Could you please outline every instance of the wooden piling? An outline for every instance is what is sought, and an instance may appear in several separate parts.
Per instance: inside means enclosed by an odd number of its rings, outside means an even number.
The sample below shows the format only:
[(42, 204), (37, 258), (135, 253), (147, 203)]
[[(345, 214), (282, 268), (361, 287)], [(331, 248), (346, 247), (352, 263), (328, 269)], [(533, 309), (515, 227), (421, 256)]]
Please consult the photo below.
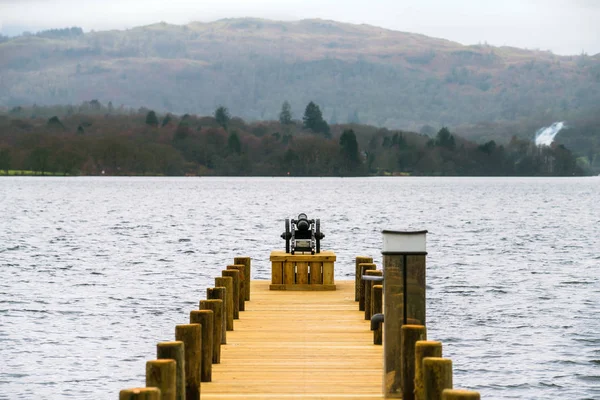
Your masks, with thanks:
[(430, 400), (442, 400), (442, 393), (444, 389), (452, 389), (453, 387), (452, 361), (450, 359), (438, 357), (425, 357), (423, 360), (423, 371), (424, 393), (425, 399)]
[[(364, 310), (365, 316), (365, 320), (370, 320), (372, 315), (372, 288), (375, 282), (368, 280), (364, 280), (364, 285), (365, 305)], [(384, 271), (379, 270), (367, 270), (364, 275), (371, 276), (382, 276)]]
[(225, 315), (226, 319), (226, 331), (234, 331), (234, 320), (233, 287), (233, 278), (229, 276), (222, 277), (215, 277), (215, 287), (226, 287), (226, 300), (225, 304), (224, 309), (226, 309)]
[(467, 390), (457, 389), (444, 389), (442, 393), (442, 400), (480, 400), (480, 396), (479, 392)]
[(161, 342), (157, 344), (157, 359), (173, 359), (176, 363), (176, 395), (175, 400), (185, 400), (185, 356), (184, 343), (181, 341), (171, 341), (167, 342)]
[(161, 393), (160, 400), (175, 400), (177, 388), (176, 383), (177, 379), (176, 370), (176, 361), (171, 359), (160, 359), (156, 360), (147, 361), (146, 366), (146, 386), (159, 388)]
[[(380, 313), (383, 313), (383, 299), (382, 295), (383, 291), (383, 285), (373, 285), (372, 290), (372, 315)], [(383, 324), (379, 324), (379, 327), (373, 331), (373, 344), (378, 345), (382, 345), (383, 335)]]
[(403, 325), (401, 328), (401, 360), (402, 382), (402, 396), (403, 400), (414, 400), (415, 398), (414, 392), (415, 386), (415, 345), (417, 341), (426, 341), (426, 327), (422, 325)]
[(153, 387), (139, 388), (124, 389), (120, 391), (119, 396), (119, 400), (160, 400), (161, 396), (160, 388)]
[(245, 266), (240, 264), (233, 265), (227, 265), (227, 270), (239, 270), (239, 295), (238, 299), (239, 305), (239, 311), (245, 311), (245, 294), (246, 290), (245, 273)]
[(365, 299), (364, 282), (361, 277), (366, 273), (367, 270), (376, 270), (376, 264), (372, 263), (360, 263), (359, 266), (359, 274), (360, 272), (359, 280), (360, 278), (359, 285), (359, 311), (365, 311)]
[(222, 277), (231, 277), (233, 280), (233, 288), (232, 292), (233, 302), (233, 319), (239, 319), (239, 313), (240, 309), (239, 307), (240, 279), (240, 273), (237, 269), (233, 270), (228, 269), (222, 271)]
[(207, 288), (207, 299), (218, 299), (222, 300), (223, 304), (222, 316), (221, 321), (222, 326), (221, 331), (221, 344), (227, 344), (226, 338), (227, 324), (227, 308), (226, 287), (216, 287), (214, 288)]
[(426, 400), (424, 392), (423, 371), (423, 359), (426, 357), (442, 357), (442, 343), (438, 341), (428, 341), (417, 341), (415, 344), (415, 378), (414, 382), (415, 392), (415, 400)]
[[(221, 344), (222, 328), (222, 324), (217, 323), (213, 323), (213, 347), (212, 358), (213, 364), (220, 364)], [(222, 300), (213, 299), (209, 300), (201, 300), (199, 305), (201, 310), (212, 310), (214, 314), (214, 321), (218, 321), (222, 319), (223, 308), (223, 304)]]
[(176, 325), (175, 335), (176, 339), (184, 342), (185, 376), (185, 400), (200, 400), (200, 387), (201, 345), (201, 326), (198, 324), (185, 324), (183, 325)]
[(213, 344), (214, 330), (213, 326), (214, 320), (214, 314), (212, 310), (194, 310), (190, 312), (190, 324), (201, 324), (201, 370), (200, 374), (201, 382), (212, 382), (212, 364)]
[(362, 263), (373, 263), (373, 259), (372, 257), (362, 256), (356, 256), (355, 261), (355, 301), (359, 301), (359, 290), (361, 282), (361, 273), (359, 265)]
[(244, 265), (245, 267), (244, 273), (245, 279), (245, 300), (250, 302), (251, 274), (251, 258), (246, 256), (240, 256), (234, 258), (234, 265)]

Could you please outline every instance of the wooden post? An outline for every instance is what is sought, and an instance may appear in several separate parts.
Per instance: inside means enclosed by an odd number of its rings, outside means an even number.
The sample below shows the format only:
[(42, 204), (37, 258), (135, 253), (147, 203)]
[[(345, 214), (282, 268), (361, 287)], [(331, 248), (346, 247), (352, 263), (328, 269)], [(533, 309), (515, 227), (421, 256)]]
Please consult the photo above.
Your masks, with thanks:
[(480, 396), (479, 392), (467, 390), (457, 389), (444, 389), (442, 393), (442, 400), (480, 400)]
[(452, 361), (449, 359), (438, 357), (425, 357), (423, 360), (423, 371), (424, 393), (425, 399), (430, 400), (442, 400), (442, 393), (444, 389), (453, 389), (452, 374)]
[(201, 382), (212, 382), (212, 364), (213, 344), (214, 330), (213, 326), (214, 320), (214, 314), (212, 310), (194, 310), (190, 312), (190, 324), (201, 324), (201, 367), (200, 365), (201, 370), (200, 374)]
[(310, 284), (314, 285), (315, 284), (323, 284), (323, 262), (320, 262), (316, 261), (314, 262), (310, 262), (309, 268), (310, 274)]
[(176, 400), (185, 400), (185, 356), (184, 343), (181, 341), (171, 341), (167, 342), (161, 342), (157, 344), (157, 359), (173, 359), (176, 363)]
[(224, 308), (226, 309), (225, 315), (226, 317), (226, 331), (234, 331), (234, 317), (233, 288), (233, 278), (229, 276), (224, 277), (215, 277), (215, 287), (226, 287), (226, 303)]
[(120, 391), (119, 396), (119, 400), (160, 400), (161, 396), (160, 389), (153, 387), (148, 388), (138, 388), (124, 389)]
[(185, 374), (185, 400), (200, 400), (200, 386), (201, 344), (201, 326), (198, 324), (185, 324), (183, 325), (176, 325), (175, 335), (176, 339), (184, 342)]
[(364, 263), (373, 263), (373, 259), (372, 257), (362, 256), (356, 256), (355, 261), (355, 301), (359, 301), (360, 296), (359, 295), (359, 289), (361, 281), (361, 273), (360, 269), (359, 264)]
[(279, 261), (272, 261), (272, 276), (271, 283), (275, 285), (276, 284), (283, 284), (283, 275), (284, 277), (283, 270), (283, 262)]
[(332, 261), (324, 261), (323, 264), (323, 284), (326, 285), (334, 285), (335, 281), (334, 280), (334, 262)]
[(245, 301), (250, 301), (251, 278), (251, 258), (246, 256), (234, 257), (234, 265), (244, 265), (245, 267), (244, 271), (245, 281)]
[[(212, 355), (213, 364), (220, 364), (221, 344), (222, 328), (222, 324), (217, 323), (213, 323), (213, 350)], [(214, 321), (218, 321), (222, 319), (223, 308), (223, 304), (222, 300), (216, 300), (214, 299), (210, 300), (200, 300), (200, 310), (212, 310), (214, 314)]]
[[(383, 294), (383, 286), (379, 284), (372, 286), (372, 315), (384, 312), (382, 307), (383, 301), (382, 292)], [(373, 344), (378, 345), (382, 345), (383, 333), (383, 324), (380, 324), (378, 328), (373, 331)]]
[(422, 360), (426, 357), (442, 357), (442, 343), (438, 341), (417, 341), (415, 344), (415, 400), (426, 400), (424, 392), (423, 371), (423, 364)]
[(221, 344), (226, 344), (227, 319), (227, 308), (226, 287), (216, 287), (214, 288), (207, 288), (207, 299), (218, 299), (222, 300), (223, 304), (223, 310), (221, 322), (222, 326), (221, 330), (222, 334), (221, 339)]
[(291, 285), (295, 284), (295, 263), (291, 261), (285, 261), (283, 264), (283, 284), (287, 285)]
[(304, 285), (308, 284), (308, 273), (309, 269), (308, 262), (300, 262), (300, 261), (296, 263), (297, 274), (296, 272), (296, 284), (304, 284)]
[[(365, 320), (370, 320), (372, 315), (372, 288), (375, 282), (369, 280), (364, 281), (365, 288), (364, 286), (365, 304), (364, 310), (365, 316)], [(371, 276), (382, 276), (384, 271), (379, 270), (367, 270), (364, 275)]]
[(369, 270), (376, 270), (376, 265), (373, 263), (362, 263), (360, 264), (359, 265), (360, 273), (359, 280), (360, 278), (359, 285), (359, 311), (364, 311), (365, 309), (365, 300), (364, 281), (362, 280), (362, 276), (365, 275), (366, 271)]
[(231, 277), (233, 280), (232, 301), (233, 299), (233, 319), (239, 319), (239, 310), (240, 312), (239, 305), (239, 278), (240, 272), (237, 270), (222, 270), (222, 277)]
[(175, 400), (177, 388), (176, 383), (177, 378), (176, 371), (176, 361), (171, 359), (160, 359), (156, 360), (147, 361), (146, 366), (146, 387), (155, 387), (161, 390), (161, 400)]
[(238, 277), (239, 282), (238, 303), (238, 311), (245, 311), (245, 290), (244, 285), (245, 287), (244, 266), (242, 265), (229, 265), (225, 268), (228, 270), (237, 270), (239, 273), (239, 279)]
[(414, 400), (415, 380), (415, 345), (417, 341), (422, 341), (426, 340), (426, 327), (422, 325), (403, 325), (401, 328), (401, 360), (402, 382), (402, 396), (403, 400)]

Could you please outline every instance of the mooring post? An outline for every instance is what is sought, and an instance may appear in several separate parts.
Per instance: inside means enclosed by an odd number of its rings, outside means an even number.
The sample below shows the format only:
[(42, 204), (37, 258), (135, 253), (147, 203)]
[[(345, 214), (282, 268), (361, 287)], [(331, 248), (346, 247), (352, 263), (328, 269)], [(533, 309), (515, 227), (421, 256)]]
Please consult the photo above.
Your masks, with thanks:
[(223, 304), (222, 300), (211, 299), (209, 300), (201, 300), (199, 305), (201, 310), (212, 310), (214, 314), (213, 333), (213, 359), (213, 364), (220, 364), (221, 344), (222, 328), (222, 324), (216, 322), (222, 319), (223, 308)]
[(359, 265), (362, 263), (373, 263), (373, 259), (372, 257), (362, 256), (356, 256), (355, 261), (355, 301), (359, 301), (360, 296), (359, 295), (360, 291), (361, 277), (361, 271)]
[(430, 341), (424, 340), (415, 342), (415, 400), (426, 400), (424, 392), (423, 371), (423, 359), (426, 357), (435, 357), (442, 358), (442, 343), (438, 341)]
[(147, 387), (145, 388), (134, 388), (121, 390), (119, 394), (119, 400), (160, 400), (161, 393), (159, 388), (153, 387)]
[(227, 318), (227, 304), (226, 287), (216, 287), (214, 288), (207, 288), (207, 299), (218, 299), (222, 300), (223, 304), (223, 310), (221, 322), (222, 326), (221, 331), (221, 344), (226, 344)]
[(384, 325), (384, 396), (390, 398), (401, 398), (403, 393), (401, 364), (402, 356), (402, 347), (401, 342), (402, 334), (401, 325), (426, 325), (425, 308), (426, 236), (427, 231), (397, 231), (383, 230), (383, 247), (382, 251), (384, 276), (383, 293)]
[[(364, 298), (365, 306), (364, 308), (365, 320), (370, 320), (372, 315), (372, 288), (376, 282), (371, 280), (363, 280), (365, 285), (364, 290)], [(369, 270), (365, 271), (365, 276), (382, 276), (384, 271), (379, 270)]]
[(251, 276), (251, 258), (246, 256), (234, 257), (234, 265), (240, 265), (240, 264), (245, 266), (244, 274), (245, 280), (245, 300), (250, 302)]
[(176, 339), (184, 343), (185, 373), (185, 400), (199, 400), (201, 388), (200, 384), (201, 348), (201, 326), (198, 324), (185, 324), (181, 325), (176, 325), (175, 335)]
[(157, 344), (157, 359), (170, 359), (176, 361), (176, 395), (175, 400), (185, 400), (185, 364), (184, 343), (181, 341), (170, 341), (166, 342), (161, 342)]
[(225, 268), (228, 270), (239, 270), (239, 286), (240, 284), (238, 301), (239, 303), (239, 311), (245, 311), (245, 297), (246, 287), (245, 270), (245, 266), (240, 264), (234, 265), (229, 265)]
[(427, 400), (442, 400), (442, 393), (444, 389), (453, 389), (453, 384), (452, 361), (446, 358), (432, 357), (425, 357), (423, 360), (423, 371), (424, 393), (424, 398)]
[(417, 341), (422, 341), (426, 340), (426, 327), (422, 325), (403, 325), (401, 335), (402, 358), (401, 362), (402, 380), (402, 400), (414, 400), (415, 398), (414, 392), (415, 386), (415, 346)]
[(230, 277), (233, 281), (232, 285), (234, 289), (231, 291), (231, 295), (233, 302), (233, 319), (240, 319), (240, 272), (236, 269), (227, 269), (223, 271), (222, 270), (221, 274), (226, 277)]
[(457, 389), (444, 389), (442, 393), (442, 400), (480, 400), (480, 396), (479, 392), (467, 390)]
[(212, 310), (194, 310), (190, 312), (190, 324), (197, 324), (201, 325), (201, 372), (200, 376), (201, 378), (201, 382), (212, 382), (212, 370), (213, 344), (214, 330), (213, 326), (214, 320), (214, 314)]
[(359, 285), (359, 311), (365, 311), (365, 286), (364, 282), (365, 282), (362, 278), (366, 273), (367, 270), (376, 270), (376, 264), (372, 263), (360, 263), (359, 266), (360, 273), (359, 280), (360, 278)]
[(234, 320), (233, 287), (233, 278), (229, 276), (223, 277), (215, 277), (215, 287), (225, 287), (226, 291), (225, 290), (226, 299), (224, 307), (226, 310), (225, 314), (226, 320), (226, 331), (234, 331)]
[[(383, 301), (382, 295), (383, 291), (383, 285), (373, 285), (372, 290), (372, 315), (384, 312), (382, 307)], [(383, 328), (382, 324), (378, 324), (380, 325), (373, 331), (373, 344), (378, 345), (382, 345), (383, 333)]]
[(156, 360), (146, 361), (146, 387), (155, 387), (161, 390), (161, 400), (176, 400), (176, 388), (177, 390), (176, 382), (177, 378), (176, 373), (176, 361), (171, 359), (160, 359)]
[(239, 313), (240, 309), (239, 306), (240, 284), (240, 272), (236, 269), (228, 269), (222, 271), (222, 277), (231, 277), (233, 280), (233, 288), (232, 292), (233, 302), (233, 319), (239, 319)]

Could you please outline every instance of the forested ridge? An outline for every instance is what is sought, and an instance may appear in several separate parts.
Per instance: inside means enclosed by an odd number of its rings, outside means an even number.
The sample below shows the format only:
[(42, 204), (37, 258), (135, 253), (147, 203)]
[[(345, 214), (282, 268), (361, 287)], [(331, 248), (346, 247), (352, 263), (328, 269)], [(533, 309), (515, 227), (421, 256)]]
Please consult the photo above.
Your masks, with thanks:
[(75, 104), (94, 99), (119, 106), (138, 108), (144, 106), (160, 112), (207, 115), (223, 103), (236, 115), (249, 121), (276, 119), (279, 106), (286, 99), (290, 100), (294, 114), (300, 115), (309, 100), (318, 103), (328, 123), (358, 123), (397, 129), (419, 131), (424, 126), (459, 128), (481, 123), (519, 123), (533, 120), (548, 124), (560, 120), (570, 120), (582, 112), (600, 110), (600, 55), (557, 56), (548, 51), (489, 46), (484, 44), (465, 46), (451, 41), (364, 25), (357, 25), (321, 20), (287, 22), (242, 18), (203, 23), (195, 22), (181, 26), (162, 23), (120, 31), (83, 32), (80, 28), (57, 29), (0, 39), (0, 106)]
[(212, 116), (177, 115), (145, 109), (133, 110), (116, 109), (111, 105), (94, 100), (77, 106), (16, 108), (0, 115), (0, 170), (5, 174), (110, 175), (229, 176), (353, 176), (380, 175), (477, 176), (567, 176), (591, 174), (590, 165), (577, 160), (570, 150), (558, 142), (550, 146), (537, 147), (529, 140), (514, 137), (504, 145), (491, 140), (480, 144), (459, 137), (445, 126), (430, 135), (358, 124), (327, 124), (318, 103), (307, 103), (301, 119), (295, 118), (289, 103), (284, 102), (275, 121), (248, 122), (231, 115), (226, 106), (217, 107)]

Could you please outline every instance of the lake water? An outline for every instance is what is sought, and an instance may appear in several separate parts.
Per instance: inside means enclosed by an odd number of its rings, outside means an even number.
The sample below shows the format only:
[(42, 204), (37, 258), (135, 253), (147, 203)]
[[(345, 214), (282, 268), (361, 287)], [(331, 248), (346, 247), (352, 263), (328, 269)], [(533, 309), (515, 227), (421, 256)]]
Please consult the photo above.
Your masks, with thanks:
[(3, 277), (0, 284), (0, 399), (114, 399), (122, 388), (144, 385), (145, 360), (154, 359), (156, 342), (174, 339), (174, 325), (184, 323), (220, 271), (239, 254), (253, 257), (253, 279), (270, 279), (269, 251), (283, 246), (284, 219), (305, 211), (310, 218), (319, 218), (325, 235), (321, 248), (337, 251), (336, 279), (353, 279), (355, 255), (371, 255), (380, 266), (381, 229), (427, 229), (428, 338), (443, 341), (444, 355), (454, 361), (454, 386), (478, 390), (485, 399), (600, 399), (600, 178), (167, 178), (6, 178), (0, 179), (0, 263)]

